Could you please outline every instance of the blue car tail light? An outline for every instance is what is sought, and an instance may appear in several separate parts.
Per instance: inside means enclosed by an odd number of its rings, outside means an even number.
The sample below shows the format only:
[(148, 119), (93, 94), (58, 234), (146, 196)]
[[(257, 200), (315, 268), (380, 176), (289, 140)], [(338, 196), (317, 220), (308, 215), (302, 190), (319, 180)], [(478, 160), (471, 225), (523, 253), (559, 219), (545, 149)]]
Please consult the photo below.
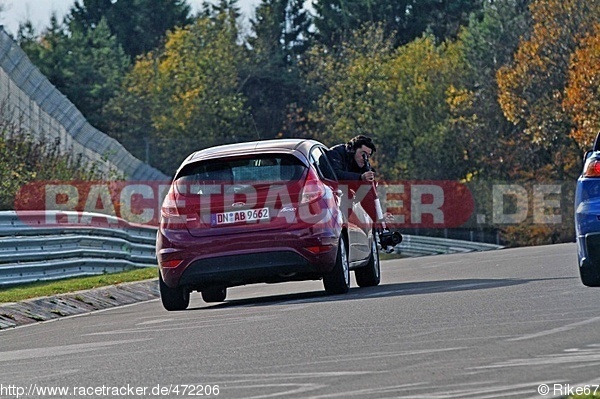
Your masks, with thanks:
[(591, 158), (586, 161), (584, 168), (583, 176), (586, 177), (600, 177), (600, 159)]

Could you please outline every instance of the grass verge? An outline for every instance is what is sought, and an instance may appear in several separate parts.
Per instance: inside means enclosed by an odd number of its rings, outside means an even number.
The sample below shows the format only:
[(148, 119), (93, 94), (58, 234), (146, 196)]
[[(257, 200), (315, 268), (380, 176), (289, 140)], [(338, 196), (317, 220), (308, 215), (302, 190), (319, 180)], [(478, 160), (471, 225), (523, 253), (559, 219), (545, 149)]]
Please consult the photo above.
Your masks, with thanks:
[(0, 289), (0, 303), (12, 302), (16, 302), (28, 299), (90, 289), (122, 283), (138, 281), (149, 279), (157, 277), (157, 269), (153, 267), (147, 267), (123, 272), (106, 274), (86, 277), (78, 277), (45, 282), (39, 282), (31, 283)]
[[(155, 278), (157, 277), (157, 269), (153, 267), (147, 267), (116, 273), (109, 273), (100, 275), (85, 277), (79, 277), (43, 282), (37, 282), (7, 287), (8, 288), (0, 288), (0, 303), (15, 302), (40, 297), (61, 294), (107, 286), (121, 283), (138, 281)], [(403, 257), (395, 253), (389, 254), (380, 251), (380, 260), (398, 259)]]
[(383, 251), (381, 249), (379, 253), (380, 259), (381, 260), (390, 260), (407, 258), (407, 256), (404, 256), (400, 254), (394, 253), (396, 252), (388, 254)]

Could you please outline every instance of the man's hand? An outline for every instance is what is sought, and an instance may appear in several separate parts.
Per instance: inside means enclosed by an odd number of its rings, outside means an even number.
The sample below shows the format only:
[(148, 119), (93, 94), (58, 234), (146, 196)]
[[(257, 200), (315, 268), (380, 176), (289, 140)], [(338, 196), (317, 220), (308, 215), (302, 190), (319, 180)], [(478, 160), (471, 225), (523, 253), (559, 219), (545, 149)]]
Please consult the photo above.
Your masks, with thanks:
[(384, 220), (386, 223), (390, 223), (394, 222), (395, 219), (393, 214), (389, 212), (385, 212), (384, 216)]
[(367, 171), (361, 175), (361, 180), (370, 182), (374, 181), (375, 175), (376, 174), (372, 171)]

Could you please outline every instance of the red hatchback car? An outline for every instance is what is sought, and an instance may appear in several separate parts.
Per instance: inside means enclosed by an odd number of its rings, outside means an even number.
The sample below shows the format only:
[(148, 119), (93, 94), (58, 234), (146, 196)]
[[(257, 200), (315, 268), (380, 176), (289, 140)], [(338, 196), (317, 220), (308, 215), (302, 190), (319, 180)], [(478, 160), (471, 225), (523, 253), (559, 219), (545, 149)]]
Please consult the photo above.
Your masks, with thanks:
[(167, 310), (182, 310), (188, 308), (191, 291), (200, 291), (205, 302), (225, 301), (227, 287), (249, 284), (322, 279), (327, 294), (345, 294), (350, 288), (350, 270), (354, 270), (357, 283), (360, 287), (378, 285), (380, 281), (380, 268), (378, 248), (373, 222), (361, 206), (354, 192), (338, 181), (326, 155), (328, 149), (318, 141), (301, 139), (280, 139), (224, 145), (195, 152), (184, 161), (177, 171), (162, 206), (156, 247), (159, 269), (159, 280), (162, 303)]

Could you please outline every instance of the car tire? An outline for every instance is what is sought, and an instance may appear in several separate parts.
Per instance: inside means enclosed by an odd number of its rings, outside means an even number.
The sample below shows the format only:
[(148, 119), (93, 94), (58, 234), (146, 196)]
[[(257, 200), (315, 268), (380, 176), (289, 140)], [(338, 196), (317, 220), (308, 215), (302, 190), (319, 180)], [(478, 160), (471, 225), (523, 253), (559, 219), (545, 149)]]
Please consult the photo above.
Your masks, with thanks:
[(592, 287), (600, 287), (600, 268), (596, 265), (590, 262), (584, 261), (583, 265), (579, 267), (580, 277), (582, 282), (585, 286)]
[(355, 270), (355, 276), (358, 287), (363, 287), (376, 286), (380, 283), (381, 275), (379, 254), (377, 241), (376, 240), (376, 236), (374, 233), (371, 246), (371, 252), (368, 264), (365, 266)]
[(201, 291), (201, 294), (204, 301), (208, 303), (221, 302), (225, 301), (227, 293), (227, 287), (213, 287)]
[(190, 292), (184, 287), (171, 288), (166, 285), (163, 280), (160, 271), (159, 273), (159, 286), (161, 298), (162, 303), (164, 308), (169, 311), (178, 311), (185, 310), (189, 306), (190, 296)]
[(348, 292), (350, 287), (350, 277), (349, 262), (344, 238), (340, 237), (335, 264), (332, 270), (324, 276), (323, 281), (324, 287), (327, 294), (343, 294)]

